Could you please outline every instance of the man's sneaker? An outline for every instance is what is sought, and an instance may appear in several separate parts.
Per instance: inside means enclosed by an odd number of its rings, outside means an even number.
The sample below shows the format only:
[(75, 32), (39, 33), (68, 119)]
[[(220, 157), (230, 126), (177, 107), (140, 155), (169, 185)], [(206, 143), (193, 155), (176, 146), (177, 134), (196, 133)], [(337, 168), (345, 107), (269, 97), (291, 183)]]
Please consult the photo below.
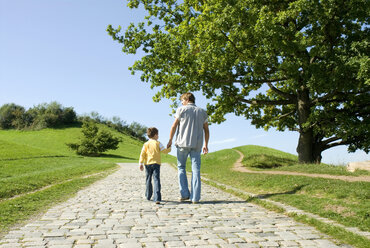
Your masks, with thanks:
[(180, 202), (188, 201), (190, 198), (189, 197), (185, 198), (180, 197), (182, 198), (178, 199), (180, 200)]
[(160, 201), (156, 201), (155, 204), (160, 204)]
[(199, 201), (192, 201), (192, 204), (199, 204)]

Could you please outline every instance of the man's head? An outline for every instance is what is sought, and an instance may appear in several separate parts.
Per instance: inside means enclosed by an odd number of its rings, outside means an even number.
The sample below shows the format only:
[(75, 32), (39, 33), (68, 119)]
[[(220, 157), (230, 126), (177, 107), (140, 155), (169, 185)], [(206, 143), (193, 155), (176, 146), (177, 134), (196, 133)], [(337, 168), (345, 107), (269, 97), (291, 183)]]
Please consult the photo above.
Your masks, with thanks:
[(147, 129), (147, 136), (152, 139), (155, 138), (156, 135), (158, 135), (158, 129), (154, 127), (151, 127)]
[(183, 105), (186, 105), (188, 103), (195, 103), (195, 98), (193, 94), (189, 92), (182, 94), (180, 98), (180, 101), (181, 99)]

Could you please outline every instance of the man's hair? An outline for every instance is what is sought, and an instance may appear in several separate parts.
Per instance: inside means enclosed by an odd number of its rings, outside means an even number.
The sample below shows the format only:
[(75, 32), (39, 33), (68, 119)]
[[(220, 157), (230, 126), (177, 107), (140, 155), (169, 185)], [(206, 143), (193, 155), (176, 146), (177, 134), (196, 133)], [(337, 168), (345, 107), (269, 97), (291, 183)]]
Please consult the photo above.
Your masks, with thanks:
[(147, 129), (147, 135), (149, 138), (153, 138), (157, 133), (158, 135), (158, 129), (154, 127), (151, 127)]
[(195, 98), (193, 94), (189, 92), (182, 94), (180, 98), (180, 100), (189, 100), (189, 102), (195, 103)]

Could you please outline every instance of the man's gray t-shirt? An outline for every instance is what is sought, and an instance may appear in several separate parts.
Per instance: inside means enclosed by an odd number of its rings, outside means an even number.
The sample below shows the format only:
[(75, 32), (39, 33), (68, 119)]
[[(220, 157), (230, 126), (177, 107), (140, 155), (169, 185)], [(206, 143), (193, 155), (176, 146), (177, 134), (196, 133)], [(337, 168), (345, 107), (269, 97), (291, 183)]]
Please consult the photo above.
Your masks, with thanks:
[(183, 148), (192, 148), (198, 151), (201, 151), (203, 143), (203, 126), (206, 121), (208, 117), (206, 111), (198, 107), (194, 103), (189, 103), (186, 105), (178, 108), (176, 112), (175, 116), (179, 121), (179, 125), (177, 135), (175, 142), (175, 146)]

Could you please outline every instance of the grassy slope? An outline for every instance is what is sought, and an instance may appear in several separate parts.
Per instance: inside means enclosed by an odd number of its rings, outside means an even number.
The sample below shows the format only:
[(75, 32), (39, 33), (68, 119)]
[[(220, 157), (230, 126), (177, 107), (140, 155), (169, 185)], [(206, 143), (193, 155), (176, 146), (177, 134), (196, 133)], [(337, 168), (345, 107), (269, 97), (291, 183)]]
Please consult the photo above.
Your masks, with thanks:
[[(81, 135), (81, 129), (76, 127), (62, 129), (46, 129), (38, 131), (32, 131), (0, 130), (0, 233), (6, 231), (9, 227), (26, 219), (32, 215), (45, 209), (52, 204), (65, 199), (82, 187), (89, 185), (103, 176), (94, 174), (109, 171), (117, 167), (116, 162), (137, 162), (143, 142), (110, 130), (124, 140), (116, 151), (108, 151), (102, 158), (91, 158), (78, 156), (65, 145), (67, 143), (76, 142)], [(165, 162), (174, 159), (170, 156), (166, 156)], [(21, 196), (16, 198), (13, 196)]]
[(235, 149), (239, 150), (244, 154), (243, 165), (253, 170), (268, 170), (290, 171), (308, 173), (339, 175), (355, 176), (362, 175), (370, 175), (370, 172), (364, 170), (352, 172), (348, 172), (344, 166), (337, 166), (325, 164), (323, 163), (319, 165), (315, 164), (299, 164), (297, 156), (271, 148), (259, 146), (248, 145), (246, 146), (236, 147)]
[[(212, 153), (202, 157), (202, 172), (209, 178), (240, 189), (257, 194), (263, 195), (268, 198), (275, 201), (279, 201), (298, 208), (336, 221), (347, 226), (359, 227), (361, 230), (370, 231), (370, 218), (368, 210), (370, 209), (370, 183), (364, 182), (347, 182), (339, 180), (306, 177), (304, 176), (294, 176), (255, 174), (244, 173), (232, 171), (231, 169), (239, 154), (233, 150), (229, 149)], [(272, 149), (255, 146), (246, 146), (237, 148), (247, 156), (251, 154), (260, 153), (268, 153), (274, 150)], [(336, 169), (340, 170), (342, 168), (330, 168), (322, 171), (327, 173)], [(276, 156), (281, 156), (285, 154), (277, 151)], [(317, 167), (322, 165), (311, 165), (310, 169)], [(333, 174), (341, 174), (338, 172)]]
[[(129, 162), (136, 163), (143, 143), (118, 133), (124, 139), (118, 150), (108, 152), (102, 158), (84, 158), (76, 155), (64, 144), (77, 141), (80, 136), (80, 128), (67, 128), (65, 129), (47, 129), (39, 131), (0, 131), (0, 210), (2, 214), (0, 218), (0, 232), (38, 212), (57, 202), (65, 199), (82, 187), (87, 185), (102, 177), (99, 175), (87, 178), (81, 176), (88, 175), (114, 168), (116, 162)], [(271, 199), (283, 202), (304, 210), (332, 219), (349, 226), (355, 226), (368, 231), (370, 226), (368, 213), (369, 205), (369, 184), (358, 182), (351, 183), (335, 180), (292, 176), (251, 174), (236, 172), (230, 170), (234, 162), (239, 158), (239, 154), (233, 150), (229, 149), (204, 155), (202, 159), (202, 173), (211, 179), (258, 194), (265, 194)], [(267, 160), (278, 162), (283, 165), (272, 169), (347, 175), (339, 167), (310, 165), (304, 168), (296, 163), (296, 157), (273, 149), (255, 146), (237, 147), (246, 157), (243, 164), (253, 163), (260, 158), (255, 154), (263, 154), (262, 164)], [(34, 191), (49, 185), (55, 185), (50, 188), (14, 199), (8, 197)], [(163, 162), (176, 163), (174, 156), (167, 155), (163, 157)]]

